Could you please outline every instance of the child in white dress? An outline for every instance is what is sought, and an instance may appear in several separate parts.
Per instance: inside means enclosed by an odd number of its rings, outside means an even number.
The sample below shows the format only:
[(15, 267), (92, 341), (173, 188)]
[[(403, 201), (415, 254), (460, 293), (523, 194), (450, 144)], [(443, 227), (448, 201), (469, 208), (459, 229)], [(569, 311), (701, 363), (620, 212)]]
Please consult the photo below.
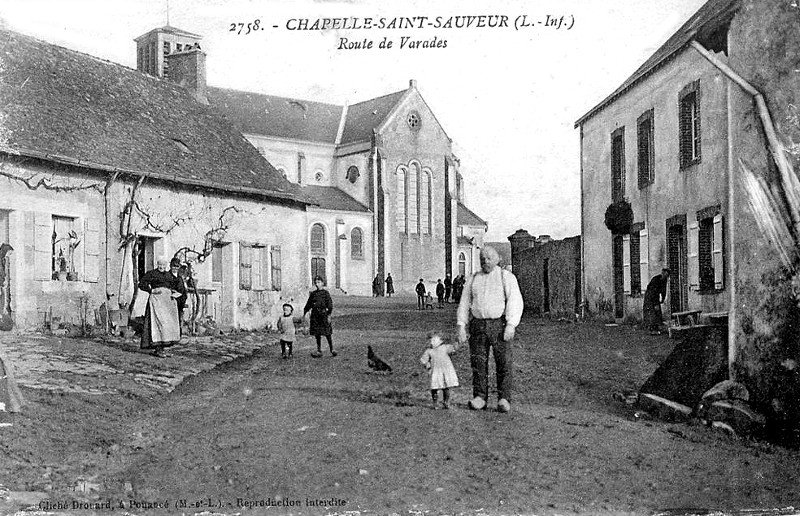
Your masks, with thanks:
[(457, 345), (443, 343), (444, 341), (442, 334), (435, 332), (428, 335), (430, 347), (422, 355), (420, 361), (426, 368), (430, 374), (431, 382), (430, 387), (434, 411), (438, 408), (437, 404), (438, 398), (438, 391), (441, 390), (443, 395), (443, 409), (449, 409), (449, 389), (459, 385), (456, 371), (450, 359), (449, 355), (458, 349)]

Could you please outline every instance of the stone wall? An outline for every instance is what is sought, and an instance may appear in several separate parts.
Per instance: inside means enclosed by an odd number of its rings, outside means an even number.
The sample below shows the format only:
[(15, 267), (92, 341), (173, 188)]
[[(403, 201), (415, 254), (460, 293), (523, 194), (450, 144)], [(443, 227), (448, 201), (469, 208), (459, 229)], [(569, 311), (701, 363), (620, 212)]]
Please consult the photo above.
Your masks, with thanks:
[(526, 313), (541, 314), (547, 313), (572, 318), (580, 309), (580, 237), (576, 236), (562, 240), (552, 240), (545, 243), (537, 243), (532, 247), (520, 250), (512, 258), (514, 265), (514, 273), (517, 278), (524, 301)]

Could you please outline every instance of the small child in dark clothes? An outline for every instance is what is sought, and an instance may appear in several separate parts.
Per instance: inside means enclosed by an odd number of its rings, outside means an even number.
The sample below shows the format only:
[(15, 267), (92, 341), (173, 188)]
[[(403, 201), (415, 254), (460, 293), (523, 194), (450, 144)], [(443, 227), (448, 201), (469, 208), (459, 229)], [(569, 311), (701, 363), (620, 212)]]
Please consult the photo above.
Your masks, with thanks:
[(281, 333), (280, 340), (281, 350), (283, 359), (292, 358), (292, 348), (295, 337), (295, 327), (293, 315), (293, 308), (291, 304), (285, 303), (283, 306), (283, 315), (278, 319), (277, 326)]
[(436, 286), (436, 293), (438, 301), (438, 308), (444, 308), (445, 298), (445, 287), (441, 279), (439, 279)]

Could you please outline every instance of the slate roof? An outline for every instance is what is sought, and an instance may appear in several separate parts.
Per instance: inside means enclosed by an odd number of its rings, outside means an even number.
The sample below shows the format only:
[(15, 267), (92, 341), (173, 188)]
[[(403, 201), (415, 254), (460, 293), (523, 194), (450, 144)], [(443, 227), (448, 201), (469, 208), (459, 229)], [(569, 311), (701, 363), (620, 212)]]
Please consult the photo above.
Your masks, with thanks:
[(334, 144), (336, 139), (341, 118), (343, 107), (337, 105), (220, 88), (208, 87), (208, 101), (227, 116), (241, 132), (301, 140)]
[(654, 71), (689, 44), (691, 40), (706, 35), (716, 29), (720, 21), (729, 19), (738, 8), (740, 0), (709, 0), (674, 34), (619, 87), (614, 92), (574, 123), (576, 128), (592, 117), (626, 91)]
[(457, 202), (457, 225), (462, 226), (488, 226), (486, 222), (460, 202)]
[(29, 156), (106, 171), (117, 171), (190, 185), (200, 186), (301, 202), (299, 187), (289, 182), (266, 161), (225, 118), (211, 108), (196, 101), (188, 90), (170, 82), (159, 80), (129, 68), (10, 31), (0, 30), (0, 96), (7, 142), (1, 149), (9, 153)]
[(345, 144), (370, 140), (374, 130), (386, 119), (403, 96), (407, 90), (403, 90), (372, 99), (349, 106), (340, 143)]
[(341, 211), (362, 212), (370, 212), (368, 208), (346, 193), (338, 188), (314, 185), (308, 185), (301, 188), (302, 193), (307, 200), (321, 209)]

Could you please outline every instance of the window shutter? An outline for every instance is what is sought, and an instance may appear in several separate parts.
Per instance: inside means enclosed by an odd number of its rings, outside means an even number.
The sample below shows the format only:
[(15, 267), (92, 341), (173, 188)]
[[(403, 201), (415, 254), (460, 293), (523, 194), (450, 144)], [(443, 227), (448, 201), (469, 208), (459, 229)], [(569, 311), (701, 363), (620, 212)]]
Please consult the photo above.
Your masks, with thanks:
[(630, 241), (630, 235), (625, 234), (623, 237), (623, 290), (625, 294), (631, 294), (631, 264)]
[(714, 271), (714, 283), (715, 289), (720, 289), (724, 288), (724, 231), (723, 216), (720, 214), (716, 214), (713, 220), (713, 241), (712, 256)]
[(251, 248), (241, 243), (239, 244), (240, 257), (240, 290), (250, 290), (252, 286), (251, 270), (252, 270), (250, 258), (250, 254)]
[(100, 225), (98, 219), (94, 218), (87, 218), (85, 221), (84, 242), (83, 240), (84, 250), (84, 281), (96, 283), (99, 279), (100, 259), (100, 240), (99, 236), (100, 230)]
[(648, 229), (643, 229), (639, 231), (640, 247), (639, 256), (640, 278), (640, 289), (642, 294), (644, 294), (650, 278), (649, 275), (649, 248)]
[(34, 212), (34, 279), (44, 281), (52, 279), (53, 269), (53, 245), (52, 236), (53, 232), (52, 223), (52, 218), (49, 214), (41, 212)]
[(272, 289), (278, 291), (282, 290), (281, 265), (281, 250), (280, 246), (273, 246), (271, 252), (271, 257), (272, 283)]
[(691, 222), (688, 227), (688, 270), (689, 290), (699, 290), (699, 226), (697, 222)]
[(271, 272), (269, 260), (270, 258), (269, 246), (265, 246), (258, 250), (261, 252), (261, 288), (268, 289), (272, 287)]

